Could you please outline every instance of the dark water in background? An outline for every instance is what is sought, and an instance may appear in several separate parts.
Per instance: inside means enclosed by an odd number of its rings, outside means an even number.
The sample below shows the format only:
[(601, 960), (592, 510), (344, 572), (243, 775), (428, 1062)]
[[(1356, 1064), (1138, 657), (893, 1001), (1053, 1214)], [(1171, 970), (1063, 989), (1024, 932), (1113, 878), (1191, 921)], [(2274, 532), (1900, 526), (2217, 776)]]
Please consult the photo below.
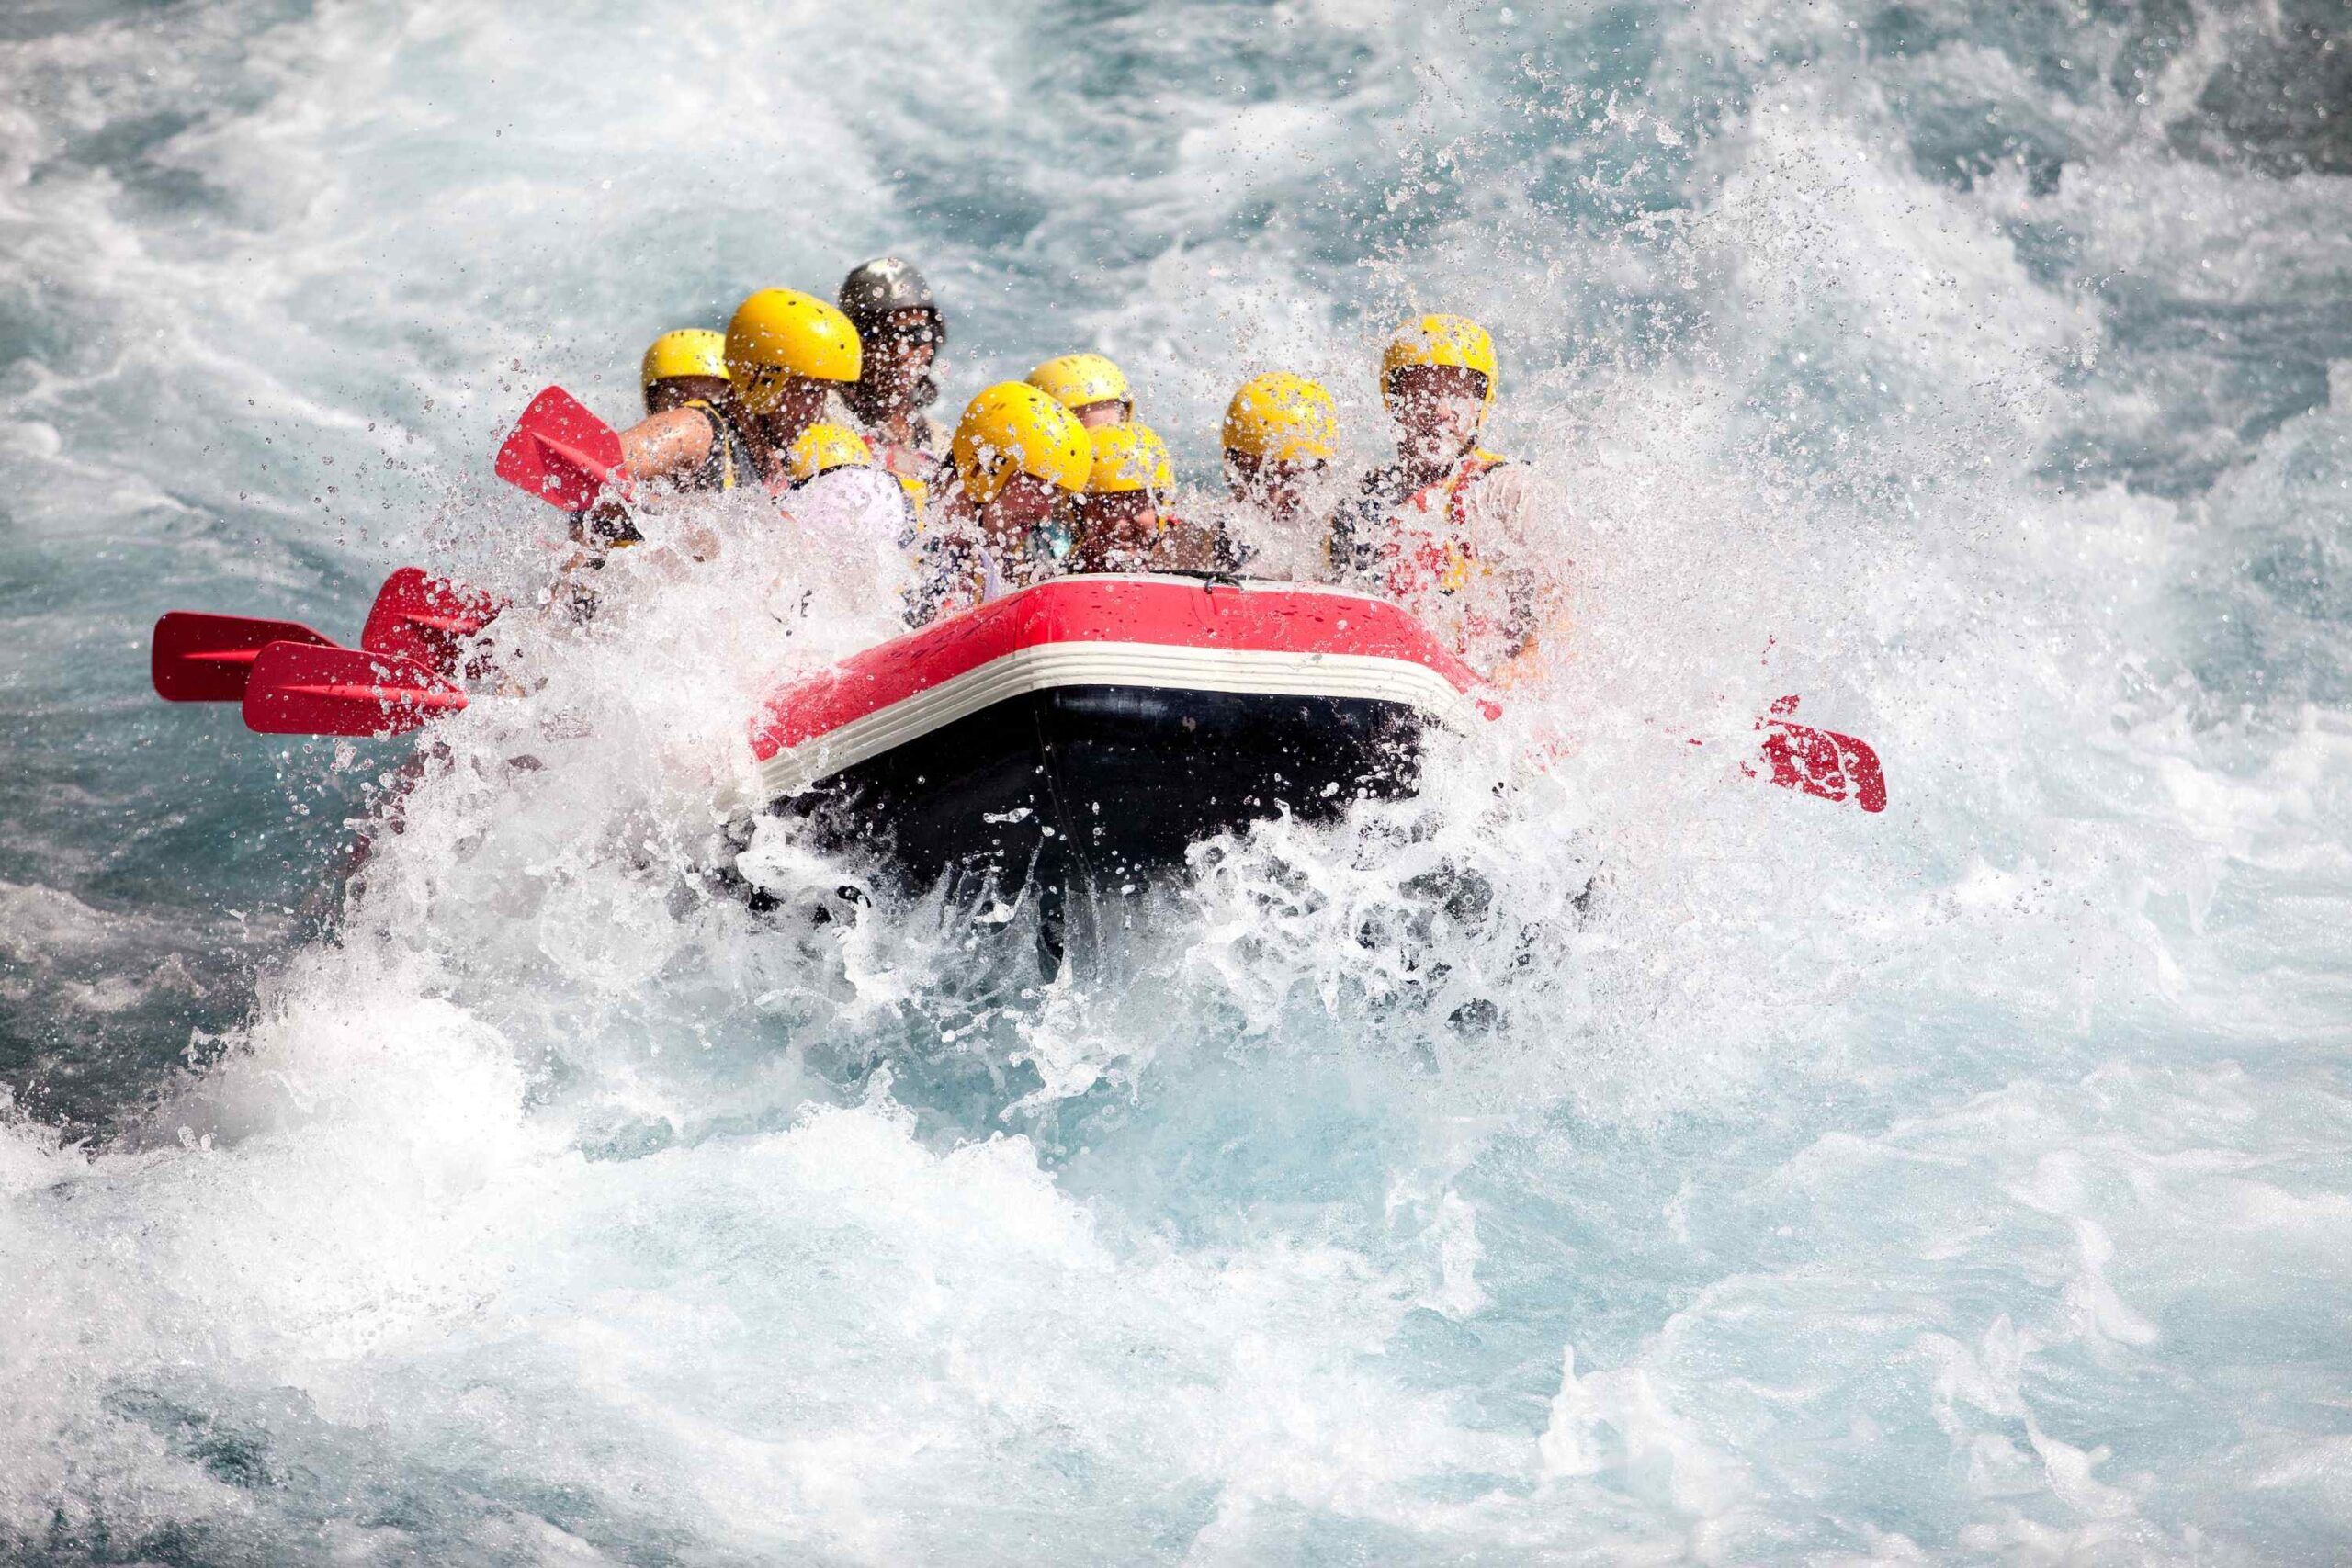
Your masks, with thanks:
[[(232, 3), (18, 7), (0, 30), (0, 1557), (28, 1561), (2326, 1561), (2352, 1511), (2347, 912), (2352, 912), (2352, 43), (2345, 7), (1737, 6), (1393, 12), (1378, 6), (816, 9), (662, 4), (540, 14)], [(1521, 712), (1583, 742), (1567, 765), (1498, 804), (1469, 756), (1415, 808), (1236, 846), (1107, 986), (1025, 996), (976, 980), (920, 910), (813, 938), (679, 895), (744, 697), (765, 669), (872, 637), (854, 562), (757, 558), (823, 593), (797, 641), (741, 612), (743, 582), (647, 583), (626, 643), (547, 644), (535, 703), (469, 716), (336, 946), (304, 934), (352, 813), (400, 750), (275, 743), (146, 693), (145, 628), (174, 605), (288, 614), (348, 637), (382, 571), (413, 559), (527, 589), (548, 524), (486, 475), (499, 429), (548, 379), (624, 412), (640, 344), (769, 282), (817, 288), (885, 246), (918, 256), (950, 306), (949, 400), (1074, 344), (1118, 356), (1196, 481), (1232, 383), (1274, 365), (1324, 376), (1369, 459), (1374, 345), (1408, 308), (1478, 315), (1506, 357), (1497, 444), (1541, 468), (1561, 499), (1541, 534), (1577, 593), (1577, 657)], [(1868, 820), (1739, 784), (1657, 742), (1659, 723), (1732, 736), (1781, 691), (1881, 745), (1896, 804)], [(840, 881), (773, 842), (760, 863), (787, 889)]]

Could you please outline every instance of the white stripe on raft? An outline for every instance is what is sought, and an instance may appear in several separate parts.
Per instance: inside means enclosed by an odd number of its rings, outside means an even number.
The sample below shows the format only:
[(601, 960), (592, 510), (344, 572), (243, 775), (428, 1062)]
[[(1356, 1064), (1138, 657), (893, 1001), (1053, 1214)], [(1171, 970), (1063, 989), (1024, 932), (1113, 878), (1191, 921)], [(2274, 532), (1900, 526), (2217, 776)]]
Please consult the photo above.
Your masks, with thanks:
[(1024, 647), (775, 755), (760, 765), (761, 784), (769, 800), (795, 795), (822, 779), (1014, 696), (1061, 687), (1115, 686), (1188, 689), (1275, 696), (1309, 696), (1390, 702), (1411, 706), (1443, 720), (1464, 726), (1474, 713), (1469, 702), (1443, 675), (1414, 661), (1376, 656), (1200, 648), (1141, 643), (1068, 642)]

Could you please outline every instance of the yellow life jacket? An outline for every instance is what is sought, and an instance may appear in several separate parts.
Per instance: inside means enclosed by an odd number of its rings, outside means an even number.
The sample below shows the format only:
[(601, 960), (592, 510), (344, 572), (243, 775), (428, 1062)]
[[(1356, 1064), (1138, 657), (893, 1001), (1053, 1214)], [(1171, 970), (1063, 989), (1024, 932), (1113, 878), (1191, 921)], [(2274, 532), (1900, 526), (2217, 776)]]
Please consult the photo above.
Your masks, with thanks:
[(699, 411), (711, 426), (711, 448), (701, 464), (679, 482), (679, 490), (698, 492), (728, 491), (752, 483), (760, 470), (748, 442), (730, 418), (708, 400), (695, 398), (678, 406)]

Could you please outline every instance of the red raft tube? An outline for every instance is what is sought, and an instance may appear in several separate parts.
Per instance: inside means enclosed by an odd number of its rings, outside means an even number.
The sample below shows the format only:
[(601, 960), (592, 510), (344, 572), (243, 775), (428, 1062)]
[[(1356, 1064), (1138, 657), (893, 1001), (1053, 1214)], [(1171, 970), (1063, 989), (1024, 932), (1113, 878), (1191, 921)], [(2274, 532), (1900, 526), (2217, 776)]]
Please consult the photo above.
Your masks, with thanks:
[(1348, 592), (1297, 584), (1147, 575), (1082, 575), (1045, 582), (865, 652), (780, 691), (765, 704), (752, 739), (771, 809), (806, 818), (821, 844), (872, 852), (912, 886), (982, 871), (1008, 888), (1049, 866), (1048, 883), (1111, 886), (1180, 865), (1194, 842), (1284, 812), (1308, 820), (1337, 818), (1360, 798), (1399, 798), (1416, 789), (1427, 726), (1467, 722), (1477, 713), (1475, 674), (1396, 605)]

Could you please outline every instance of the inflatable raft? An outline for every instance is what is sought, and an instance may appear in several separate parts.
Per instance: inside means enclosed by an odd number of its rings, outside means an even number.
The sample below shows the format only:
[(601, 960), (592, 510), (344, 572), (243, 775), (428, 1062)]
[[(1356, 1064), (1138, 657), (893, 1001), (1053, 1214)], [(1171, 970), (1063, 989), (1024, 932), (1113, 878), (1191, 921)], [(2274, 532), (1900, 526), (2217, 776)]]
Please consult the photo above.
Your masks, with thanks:
[(1046, 867), (1049, 893), (1070, 884), (1114, 887), (1182, 863), (1188, 847), (1218, 832), (1286, 813), (1305, 819), (1334, 818), (1361, 798), (1402, 796), (1416, 788), (1425, 727), (1475, 718), (1476, 677), (1397, 606), (1348, 592), (1308, 586), (1164, 576), (1102, 575), (1049, 581), (875, 649), (783, 689), (765, 704), (752, 739), (771, 808), (804, 818), (825, 845), (866, 848), (912, 886), (981, 871), (1011, 888)]

